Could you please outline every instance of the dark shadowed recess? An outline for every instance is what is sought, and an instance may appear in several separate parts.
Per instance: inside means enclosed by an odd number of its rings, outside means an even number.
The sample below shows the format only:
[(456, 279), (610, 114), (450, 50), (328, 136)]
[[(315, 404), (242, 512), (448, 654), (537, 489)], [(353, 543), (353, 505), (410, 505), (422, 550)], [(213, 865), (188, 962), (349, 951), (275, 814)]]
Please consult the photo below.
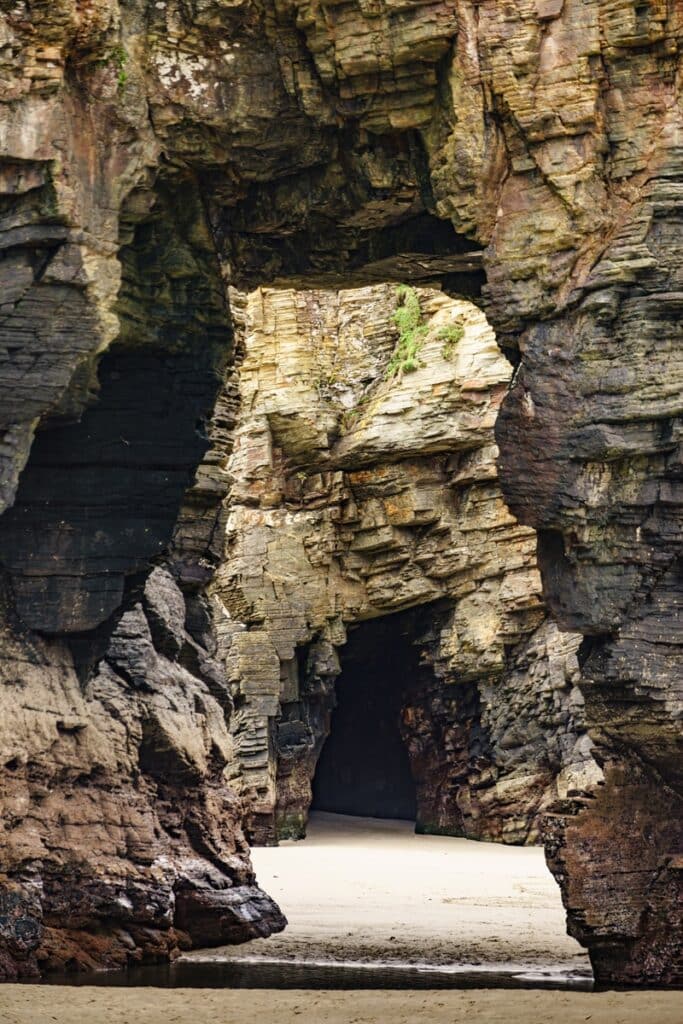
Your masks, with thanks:
[(261, 285), (296, 287), (350, 288), (386, 281), (434, 283), (457, 295), (479, 296), (484, 279), (481, 246), (455, 231), (450, 221), (436, 217), (427, 157), (417, 131), (368, 136), (356, 125), (348, 124), (328, 140), (328, 146), (315, 162), (287, 173), (274, 174), (268, 181), (257, 172), (237, 198), (223, 170), (204, 170), (202, 180), (219, 251), (230, 268), (232, 283), (245, 291)]
[(479, 771), (492, 763), (491, 739), (482, 724), (479, 691), (475, 681), (449, 680), (440, 675), (434, 660), (440, 633), (451, 613), (449, 602), (436, 602), (378, 618), (349, 628), (347, 644), (340, 651), (342, 672), (335, 684), (336, 709), (331, 716), (331, 732), (322, 750), (312, 783), (314, 809), (376, 817), (395, 817), (415, 821), (418, 833), (457, 835), (471, 835), (457, 794), (475, 769)]
[(127, 578), (145, 569), (168, 545), (185, 492), (208, 445), (207, 425), (231, 350), (232, 334), (213, 244), (195, 189), (159, 186), (154, 196), (145, 196), (142, 215), (130, 213), (135, 223), (121, 225), (126, 243), (120, 253), (123, 275), (117, 309), (121, 325), (120, 337), (99, 362), (97, 399), (76, 421), (51, 421), (39, 432), (20, 483), (15, 506), (0, 521), (0, 560), (9, 574), (18, 613), (26, 625), (42, 632), (76, 634), (97, 628), (120, 606)]
[(349, 630), (348, 641), (342, 652), (342, 671), (336, 685), (337, 706), (332, 715), (330, 734), (322, 750), (313, 783), (313, 809), (382, 818), (400, 818), (414, 821), (417, 813), (415, 785), (412, 778), (408, 756), (400, 731), (402, 706), (420, 674), (419, 651), (415, 648), (412, 618), (396, 615), (363, 623)]
[(302, 228), (278, 235), (266, 235), (233, 229), (224, 242), (224, 250), (236, 268), (236, 278), (245, 289), (264, 283), (284, 287), (309, 288), (351, 288), (389, 281), (440, 286), (450, 294), (477, 299), (485, 281), (481, 250), (463, 236), (457, 234), (451, 224), (423, 211), (372, 229), (344, 228), (321, 214), (311, 214)]

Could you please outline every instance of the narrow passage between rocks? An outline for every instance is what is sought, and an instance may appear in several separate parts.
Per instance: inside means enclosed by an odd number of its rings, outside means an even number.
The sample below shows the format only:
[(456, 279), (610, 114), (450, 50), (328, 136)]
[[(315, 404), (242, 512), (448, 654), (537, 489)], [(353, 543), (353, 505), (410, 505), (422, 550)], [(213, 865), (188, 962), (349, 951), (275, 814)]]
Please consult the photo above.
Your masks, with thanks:
[(285, 841), (278, 847), (260, 847), (251, 851), (260, 883), (280, 904), (290, 923), (284, 933), (235, 947), (196, 951), (188, 955), (195, 960), (282, 960), (424, 965), (503, 971), (523, 971), (550, 976), (591, 975), (587, 955), (565, 931), (565, 918), (558, 889), (545, 864), (541, 847), (513, 847), (449, 837), (416, 835), (410, 822), (313, 812), (305, 841)]
[(416, 817), (416, 795), (407, 750), (400, 732), (400, 721), (404, 694), (419, 673), (419, 654), (408, 631), (392, 627), (402, 617), (390, 616), (367, 622), (349, 631), (348, 640), (342, 655), (342, 673), (336, 684), (337, 705), (332, 715), (331, 732), (321, 752), (313, 782), (313, 809), (376, 818), (404, 819), (414, 822)]

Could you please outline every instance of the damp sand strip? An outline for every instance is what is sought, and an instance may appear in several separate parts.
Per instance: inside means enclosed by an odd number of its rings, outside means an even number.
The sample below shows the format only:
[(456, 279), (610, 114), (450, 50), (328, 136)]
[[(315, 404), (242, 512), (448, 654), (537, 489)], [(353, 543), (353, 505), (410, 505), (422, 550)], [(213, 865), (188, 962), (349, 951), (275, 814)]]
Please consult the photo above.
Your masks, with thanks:
[(603, 992), (489, 988), (496, 970), (518, 968), (543, 976), (584, 975), (588, 960), (566, 933), (558, 891), (538, 849), (502, 847), (447, 838), (414, 836), (408, 824), (316, 815), (307, 842), (253, 851), (260, 883), (281, 901), (291, 923), (284, 935), (222, 950), (197, 951), (186, 958), (186, 966), (226, 962), (263, 965), (268, 961), (336, 962), (382, 970), (388, 963), (435, 968), (447, 963), (453, 971), (481, 970), (481, 988), (422, 990), (328, 990), (240, 988), (187, 988), (20, 985), (0, 985), (0, 1024), (269, 1024), (292, 1024), (304, 1020), (317, 1024), (517, 1024), (681, 1024), (683, 997), (680, 991)]
[(284, 933), (240, 946), (192, 952), (188, 959), (268, 961), (371, 963), (392, 966), (438, 967), (590, 976), (588, 957), (578, 944), (566, 934), (565, 915), (558, 888), (546, 866), (541, 847), (512, 847), (448, 837), (414, 835), (412, 824), (316, 813), (312, 817), (307, 840), (283, 843), (279, 848), (255, 848), (252, 853), (259, 884), (279, 902), (290, 923)]

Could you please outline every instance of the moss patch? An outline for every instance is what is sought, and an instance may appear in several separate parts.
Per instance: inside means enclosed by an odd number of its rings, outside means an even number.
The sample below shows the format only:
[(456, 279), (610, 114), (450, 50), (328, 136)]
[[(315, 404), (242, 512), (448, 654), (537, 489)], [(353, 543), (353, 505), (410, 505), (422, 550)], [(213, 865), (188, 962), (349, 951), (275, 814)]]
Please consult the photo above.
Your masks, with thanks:
[(465, 332), (463, 324), (459, 322), (439, 329), (437, 337), (443, 341), (442, 352), (443, 358), (447, 360), (451, 359), (457, 345), (463, 337)]
[(399, 331), (399, 340), (386, 368), (386, 379), (400, 378), (404, 373), (413, 372), (419, 368), (419, 352), (429, 329), (423, 321), (418, 295), (414, 288), (401, 284), (397, 289), (397, 297), (400, 303), (392, 318)]

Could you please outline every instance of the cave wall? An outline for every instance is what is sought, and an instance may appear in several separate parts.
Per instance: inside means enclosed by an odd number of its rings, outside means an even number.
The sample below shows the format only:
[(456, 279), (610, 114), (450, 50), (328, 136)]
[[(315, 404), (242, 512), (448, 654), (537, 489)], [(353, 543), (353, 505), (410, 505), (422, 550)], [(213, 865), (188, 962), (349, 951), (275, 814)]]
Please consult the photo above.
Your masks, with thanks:
[[(582, 699), (576, 687), (578, 635), (562, 638), (545, 618), (535, 557), (535, 536), (509, 516), (497, 485), (493, 425), (511, 371), (480, 308), (432, 289), (412, 290), (407, 298), (388, 284), (338, 292), (263, 289), (231, 299), (239, 337), (236, 382), (241, 400), (228, 472), (227, 547), (212, 590), (234, 702), (235, 784), (246, 800), (250, 838), (261, 843), (304, 834), (314, 774), (335, 702), (335, 681), (349, 656), (345, 646), (349, 626), (376, 619), (378, 638), (412, 630), (415, 668), (399, 686), (404, 737), (418, 790), (416, 823), (420, 830), (517, 843), (538, 841), (541, 812), (562, 792), (586, 792), (599, 773), (581, 724)], [(397, 310), (410, 300), (418, 302), (424, 335), (412, 371), (396, 370)], [(421, 618), (406, 616), (410, 608), (422, 611)]]
[[(539, 562), (549, 606), (561, 627), (579, 630), (587, 637), (582, 650), (582, 685), (591, 731), (606, 771), (608, 791), (599, 795), (596, 808), (573, 804), (564, 807), (564, 839), (556, 846), (558, 822), (549, 822), (551, 862), (566, 885), (565, 894), (576, 936), (595, 935), (594, 963), (609, 975), (618, 974), (628, 949), (627, 977), (637, 977), (655, 961), (671, 963), (665, 977), (681, 979), (681, 927), (673, 907), (681, 900), (681, 714), (683, 707), (683, 637), (680, 614), (681, 562), (681, 478), (680, 469), (681, 323), (677, 290), (681, 275), (681, 213), (675, 179), (680, 172), (680, 156), (655, 145), (647, 185), (632, 200), (590, 270), (584, 292), (575, 294), (570, 308), (555, 322), (527, 328), (519, 338), (524, 360), (496, 430), (502, 452), (501, 479), (511, 510), (539, 531)], [(586, 874), (588, 860), (609, 879), (615, 902), (598, 895)], [(633, 866), (627, 894), (619, 876), (623, 859)], [(661, 823), (654, 827), (650, 807), (663, 807)], [(524, 429), (524, 450), (513, 441)], [(654, 952), (666, 932), (666, 951)], [(595, 919), (589, 906), (597, 902), (602, 909)], [(623, 822), (631, 839), (621, 842)], [(608, 824), (606, 805), (615, 817)]]
[(229, 386), (224, 379), (233, 341), (224, 288), (197, 197), (160, 187), (141, 218), (130, 203), (125, 212), (121, 280), (116, 308), (121, 331), (99, 362), (86, 407), (80, 416), (64, 411), (41, 422), (11, 510), (0, 520), (2, 559), (2, 732), (0, 740), (3, 872), (0, 888), (0, 974), (10, 977), (61, 968), (81, 970), (171, 958), (193, 943), (239, 942), (283, 928), (285, 921), (277, 906), (256, 885), (242, 828), (242, 806), (224, 777), (233, 752), (228, 723), (232, 705), (223, 667), (217, 662), (201, 587), (215, 560), (212, 544), (226, 487), (213, 449), (229, 423)]
[(185, 646), (195, 647), (183, 628), (184, 601), (171, 575), (157, 567), (146, 582), (143, 598), (121, 617), (95, 670), (83, 688), (65, 641), (44, 640), (17, 624), (3, 627), (0, 669), (2, 682), (2, 839), (3, 861), (0, 970), (5, 977), (27, 976), (49, 969), (82, 970), (169, 959), (195, 941), (242, 941), (284, 927), (284, 919), (273, 902), (256, 886), (241, 825), (241, 805), (224, 781), (224, 766), (232, 754), (225, 713), (228, 698), (218, 690), (216, 674), (191, 672), (183, 666)]
[[(587, 800), (570, 802), (548, 824), (548, 855), (562, 887), (570, 921), (602, 978), (666, 981), (680, 976), (680, 746), (680, 347), (681, 7), (677, 0), (471, 0), (364, 7), (350, 0), (329, 11), (318, 3), (256, 0), (237, 7), (223, 0), (112, 3), (102, 0), (20, 1), (0, 13), (0, 59), (5, 87), (0, 105), (0, 235), (3, 302), (0, 318), (0, 496), (5, 508), (12, 504), (36, 429), (79, 416), (92, 400), (98, 357), (119, 335), (120, 252), (132, 219), (144, 220), (160, 180), (181, 179), (201, 201), (223, 278), (246, 287), (276, 279), (339, 284), (380, 262), (385, 280), (439, 280), (460, 293), (476, 291), (485, 269), (484, 302), (499, 343), (520, 364), (498, 426), (501, 487), (518, 522), (539, 531), (544, 592), (560, 626), (588, 637), (580, 652), (586, 722), (605, 770), (606, 788)], [(216, 560), (215, 514), (220, 456), (182, 503), (172, 562), (192, 590), (192, 623), (211, 644), (201, 593)], [(183, 557), (181, 536), (199, 548), (210, 537), (211, 555)], [(630, 873), (629, 916), (619, 912), (619, 883)], [(85, 639), (78, 660), (91, 663), (100, 640)], [(623, 824), (633, 842), (615, 842)], [(435, 230), (439, 219), (452, 225), (450, 234)], [(16, 689), (2, 695), (20, 708)]]

